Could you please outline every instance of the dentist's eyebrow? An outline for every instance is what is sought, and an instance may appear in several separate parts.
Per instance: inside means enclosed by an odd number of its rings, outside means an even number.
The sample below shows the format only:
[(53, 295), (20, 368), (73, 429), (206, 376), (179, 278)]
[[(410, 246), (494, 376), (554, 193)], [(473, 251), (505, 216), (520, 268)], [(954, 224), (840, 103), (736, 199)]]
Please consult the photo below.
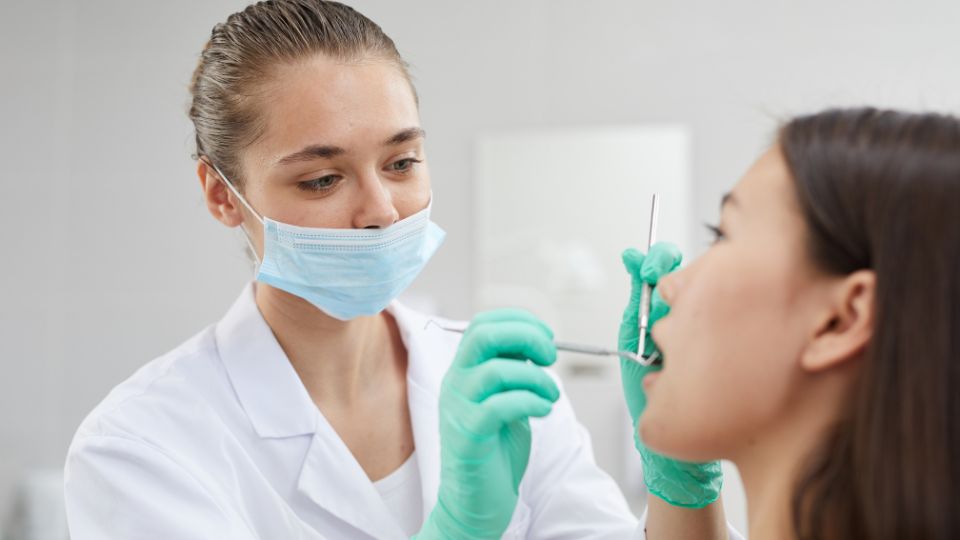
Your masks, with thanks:
[(384, 142), (384, 146), (390, 146), (402, 144), (419, 138), (425, 138), (426, 134), (422, 128), (416, 127), (412, 127), (400, 131)]
[[(345, 154), (346, 150), (340, 147), (332, 145), (310, 145), (298, 151), (288, 155), (278, 160), (276, 164), (280, 165), (322, 159), (330, 159)], [(390, 146), (402, 144), (419, 138), (423, 138), (427, 135), (422, 128), (416, 127), (412, 127), (400, 131), (385, 141), (384, 145)]]
[(281, 165), (298, 162), (309, 161), (319, 159), (329, 159), (346, 153), (346, 149), (331, 145), (310, 145), (298, 151), (288, 155), (278, 160), (277, 163)]

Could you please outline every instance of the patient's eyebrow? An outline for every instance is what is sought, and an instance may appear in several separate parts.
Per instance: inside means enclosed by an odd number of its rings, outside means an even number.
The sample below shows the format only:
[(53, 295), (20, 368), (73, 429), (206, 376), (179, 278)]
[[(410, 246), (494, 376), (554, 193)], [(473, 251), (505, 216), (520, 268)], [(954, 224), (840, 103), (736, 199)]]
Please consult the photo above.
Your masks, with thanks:
[(411, 141), (420, 138), (424, 138), (426, 135), (425, 131), (419, 127), (413, 127), (402, 130), (385, 141), (384, 145), (389, 146), (396, 145)]
[(738, 206), (738, 200), (732, 191), (724, 194), (721, 200), (721, 209), (729, 205), (732, 206)]

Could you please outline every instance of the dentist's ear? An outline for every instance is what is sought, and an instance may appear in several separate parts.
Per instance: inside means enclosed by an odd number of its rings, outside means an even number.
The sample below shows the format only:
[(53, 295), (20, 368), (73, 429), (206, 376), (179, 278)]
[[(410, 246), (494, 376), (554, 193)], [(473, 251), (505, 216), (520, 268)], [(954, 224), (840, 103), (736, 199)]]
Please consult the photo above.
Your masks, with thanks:
[(229, 227), (236, 227), (242, 224), (243, 220), (242, 210), (239, 205), (241, 204), (220, 178), (216, 170), (207, 163), (205, 159), (199, 159), (197, 163), (197, 172), (201, 185), (208, 210), (214, 218)]
[(831, 289), (827, 294), (829, 301), (822, 318), (816, 327), (814, 334), (801, 356), (801, 367), (807, 372), (816, 372), (838, 367), (861, 357), (873, 334), (876, 287), (876, 274), (871, 270), (859, 270), (830, 285)]

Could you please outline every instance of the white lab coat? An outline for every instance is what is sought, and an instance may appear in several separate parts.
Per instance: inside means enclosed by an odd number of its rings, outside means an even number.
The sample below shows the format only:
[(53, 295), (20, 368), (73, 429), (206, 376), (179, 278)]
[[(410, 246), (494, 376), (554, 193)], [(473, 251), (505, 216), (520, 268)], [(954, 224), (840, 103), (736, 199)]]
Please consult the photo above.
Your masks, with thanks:
[[(360, 538), (397, 539), (406, 537), (369, 479), (311, 399), (255, 305), (252, 285), (248, 285), (223, 319), (169, 353), (151, 362), (117, 387), (83, 421), (69, 449), (65, 473), (67, 513), (72, 540), (105, 539), (281, 539)], [(629, 538), (642, 531), (613, 480), (595, 465), (589, 436), (576, 420), (568, 400), (561, 398), (548, 418), (532, 421), (533, 441), (531, 459), (520, 489), (519, 503), (504, 538)], [(440, 477), (438, 398), (441, 381), (453, 357), (460, 336), (424, 326), (428, 318), (395, 303), (388, 309), (397, 321), (408, 355), (408, 399), (422, 485), (424, 519), (435, 505)]]

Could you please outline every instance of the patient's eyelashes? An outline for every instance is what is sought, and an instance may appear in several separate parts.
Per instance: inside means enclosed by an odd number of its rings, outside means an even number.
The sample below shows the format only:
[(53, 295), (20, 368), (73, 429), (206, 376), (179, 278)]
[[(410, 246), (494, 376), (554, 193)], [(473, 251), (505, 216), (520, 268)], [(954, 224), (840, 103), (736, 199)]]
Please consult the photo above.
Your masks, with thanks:
[(726, 238), (725, 232), (723, 230), (719, 225), (712, 225), (714, 224), (705, 223), (704, 225), (711, 234), (713, 238), (711, 245), (715, 244)]

